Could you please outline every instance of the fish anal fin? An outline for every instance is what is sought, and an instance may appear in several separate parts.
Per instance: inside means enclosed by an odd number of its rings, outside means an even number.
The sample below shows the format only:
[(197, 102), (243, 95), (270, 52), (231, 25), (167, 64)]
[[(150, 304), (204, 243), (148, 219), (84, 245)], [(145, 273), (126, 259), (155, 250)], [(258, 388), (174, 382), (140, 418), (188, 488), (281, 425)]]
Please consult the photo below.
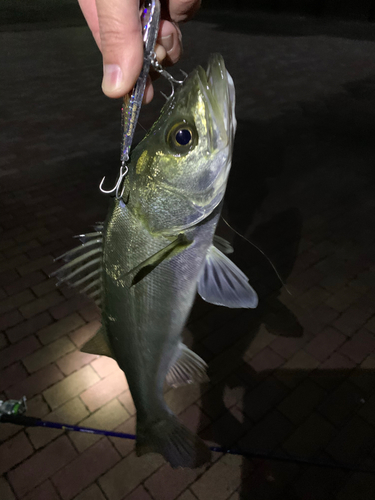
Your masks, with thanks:
[(84, 344), (80, 350), (85, 353), (108, 356), (109, 357), (114, 358), (114, 357), (107, 340), (104, 329), (102, 326), (93, 337)]
[(188, 384), (197, 383), (208, 382), (209, 380), (206, 372), (207, 368), (206, 362), (184, 344), (180, 343), (178, 347), (177, 359), (167, 374), (166, 379), (167, 384), (173, 387), (177, 387)]
[(190, 246), (191, 242), (187, 240), (184, 234), (180, 234), (174, 241), (147, 259), (140, 264), (135, 268), (128, 272), (126, 276), (130, 282), (130, 286), (133, 286), (139, 282), (143, 279), (149, 274), (160, 264), (164, 261), (168, 260), (177, 255), (183, 251)]
[(258, 298), (255, 291), (248, 282), (247, 276), (227, 257), (212, 244), (207, 253), (205, 262), (198, 280), (198, 292), (203, 299), (207, 302), (232, 308), (255, 308), (258, 303)]

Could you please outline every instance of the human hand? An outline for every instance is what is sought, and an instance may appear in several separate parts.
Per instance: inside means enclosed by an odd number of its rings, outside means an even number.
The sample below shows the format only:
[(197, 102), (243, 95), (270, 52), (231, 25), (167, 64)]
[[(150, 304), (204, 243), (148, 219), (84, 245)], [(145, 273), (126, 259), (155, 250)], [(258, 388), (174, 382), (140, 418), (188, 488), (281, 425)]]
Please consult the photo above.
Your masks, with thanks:
[[(139, 6), (139, 0), (78, 0), (82, 11), (95, 40), (103, 56), (103, 75), (102, 90), (109, 97), (116, 98), (121, 97), (131, 91), (141, 71), (143, 63), (143, 46)], [(161, 0), (162, 7), (160, 27), (155, 52), (159, 62), (165, 64), (173, 64), (177, 62), (182, 52), (181, 33), (176, 23), (189, 19), (199, 7), (201, 0)], [(150, 77), (145, 88), (144, 102), (149, 103), (153, 97), (153, 89)]]

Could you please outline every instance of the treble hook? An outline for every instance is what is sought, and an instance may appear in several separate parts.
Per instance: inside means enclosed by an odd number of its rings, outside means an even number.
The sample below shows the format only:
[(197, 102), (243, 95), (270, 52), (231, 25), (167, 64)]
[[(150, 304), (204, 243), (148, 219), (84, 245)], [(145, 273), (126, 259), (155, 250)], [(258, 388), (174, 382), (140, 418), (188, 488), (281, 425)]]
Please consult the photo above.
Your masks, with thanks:
[(180, 70), (181, 72), (184, 76), (184, 80), (178, 80), (173, 77), (169, 72), (167, 72), (157, 60), (155, 53), (153, 53), (151, 57), (151, 64), (154, 70), (156, 71), (169, 81), (171, 85), (172, 89), (171, 94), (167, 97), (163, 92), (162, 94), (167, 100), (167, 101), (171, 99), (174, 95), (175, 91), (175, 84), (181, 85), (185, 82), (184, 81), (188, 75), (184, 71)]
[(124, 178), (127, 174), (128, 173), (128, 169), (127, 164), (123, 163), (120, 168), (119, 176), (115, 186), (110, 190), (104, 190), (102, 186), (105, 180), (105, 175), (103, 178), (99, 186), (100, 191), (105, 194), (111, 194), (115, 192), (116, 193), (115, 195), (117, 200), (121, 198), (124, 192), (125, 186), (123, 186), (120, 195), (119, 192), (120, 188)]

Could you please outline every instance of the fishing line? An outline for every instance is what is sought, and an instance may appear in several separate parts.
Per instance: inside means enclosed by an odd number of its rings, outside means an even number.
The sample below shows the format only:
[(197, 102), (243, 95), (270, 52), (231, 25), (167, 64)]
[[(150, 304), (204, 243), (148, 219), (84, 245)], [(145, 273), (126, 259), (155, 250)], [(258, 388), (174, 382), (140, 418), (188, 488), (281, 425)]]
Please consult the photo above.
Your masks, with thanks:
[(228, 223), (222, 215), (221, 216), (221, 217), (225, 224), (234, 232), (244, 240), (247, 242), (259, 251), (267, 260), (270, 264), (279, 280), (288, 293), (288, 294), (292, 296), (292, 294), (283, 280), (281, 276), (277, 270), (275, 266), (268, 256), (256, 245), (240, 233)]
[[(351, 464), (347, 464), (335, 461), (326, 461), (316, 460), (304, 457), (287, 454), (279, 454), (237, 449), (233, 449), (219, 446), (210, 446), (209, 449), (214, 452), (242, 456), (249, 459), (258, 459), (271, 461), (275, 461), (313, 466), (325, 468), (338, 469), (366, 473), (375, 474), (375, 469), (361, 467)], [(110, 437), (115, 437), (124, 439), (135, 440), (136, 436), (133, 434), (111, 431), (73, 425), (65, 424), (42, 420), (38, 418), (18, 414), (14, 414), (0, 413), (0, 422), (25, 426), (50, 428), (59, 429), (66, 431), (73, 431), (91, 434), (95, 434)]]

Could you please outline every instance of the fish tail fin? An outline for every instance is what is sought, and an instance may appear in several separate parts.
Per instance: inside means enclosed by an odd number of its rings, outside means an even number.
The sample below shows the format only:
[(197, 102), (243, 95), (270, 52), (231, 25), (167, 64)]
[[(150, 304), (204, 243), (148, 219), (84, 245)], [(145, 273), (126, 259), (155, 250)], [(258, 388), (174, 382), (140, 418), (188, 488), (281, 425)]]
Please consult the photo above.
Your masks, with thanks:
[(194, 434), (182, 424), (177, 419), (174, 415), (167, 415), (166, 418), (160, 420), (150, 425), (144, 426), (138, 423), (137, 426), (137, 437), (136, 452), (138, 456), (152, 452), (160, 453), (170, 464), (173, 468), (181, 467), (194, 468), (199, 467), (210, 460), (211, 454), (209, 449), (203, 441), (198, 436)]

